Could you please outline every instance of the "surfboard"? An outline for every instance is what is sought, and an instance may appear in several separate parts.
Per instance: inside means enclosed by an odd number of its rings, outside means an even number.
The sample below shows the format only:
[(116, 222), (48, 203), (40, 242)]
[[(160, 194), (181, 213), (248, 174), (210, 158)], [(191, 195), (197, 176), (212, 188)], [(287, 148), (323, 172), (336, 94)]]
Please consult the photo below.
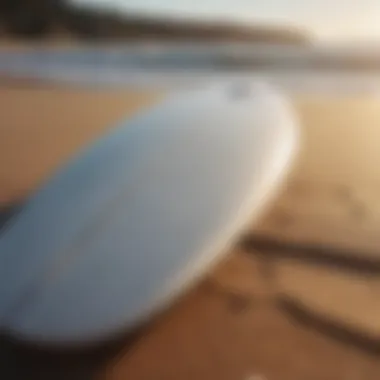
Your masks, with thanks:
[(297, 119), (288, 100), (269, 86), (254, 81), (241, 83), (229, 82), (175, 92), (148, 110), (118, 125), (109, 133), (87, 147), (63, 167), (36, 192), (19, 213), (10, 220), (0, 234), (0, 329), (22, 340), (53, 345), (70, 345), (95, 343), (132, 328), (163, 310), (193, 285), (225, 254), (248, 222), (257, 217), (276, 189), (287, 171), (295, 150), (297, 138)]

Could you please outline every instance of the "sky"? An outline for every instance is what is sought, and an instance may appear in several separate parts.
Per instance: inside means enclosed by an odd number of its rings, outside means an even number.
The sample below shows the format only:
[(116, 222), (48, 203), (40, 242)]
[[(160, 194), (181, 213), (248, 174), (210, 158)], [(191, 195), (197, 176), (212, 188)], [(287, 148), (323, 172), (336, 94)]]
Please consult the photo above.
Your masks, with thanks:
[(380, 39), (380, 0), (72, 0), (73, 2), (83, 4), (100, 5), (122, 10), (163, 16), (167, 15), (203, 19), (215, 19), (250, 22), (264, 24), (288, 24), (303, 27), (309, 30), (319, 39), (325, 41), (348, 41), (373, 40)]

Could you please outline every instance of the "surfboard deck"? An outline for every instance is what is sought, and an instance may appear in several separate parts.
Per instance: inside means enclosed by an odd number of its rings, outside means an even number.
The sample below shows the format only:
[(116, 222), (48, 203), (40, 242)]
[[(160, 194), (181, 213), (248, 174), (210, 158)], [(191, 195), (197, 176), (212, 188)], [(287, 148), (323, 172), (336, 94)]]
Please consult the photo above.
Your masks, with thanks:
[(94, 343), (134, 327), (172, 303), (226, 253), (246, 224), (256, 217), (271, 197), (288, 167), (296, 145), (296, 119), (291, 107), (283, 96), (261, 83), (225, 83), (173, 94), (150, 110), (122, 123), (86, 149), (61, 169), (30, 199), (21, 212), (9, 221), (0, 236), (0, 328), (22, 340), (58, 345)]

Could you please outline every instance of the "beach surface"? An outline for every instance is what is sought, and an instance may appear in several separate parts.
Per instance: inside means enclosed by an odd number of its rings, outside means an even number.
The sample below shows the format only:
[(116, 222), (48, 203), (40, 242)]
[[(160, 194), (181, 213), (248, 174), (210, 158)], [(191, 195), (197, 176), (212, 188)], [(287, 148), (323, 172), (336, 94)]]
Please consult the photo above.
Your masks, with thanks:
[(57, 88), (50, 85), (11, 80), (0, 86), (0, 109), (1, 115), (0, 138), (0, 204), (8, 202), (16, 202), (23, 199), (34, 190), (55, 170), (87, 144), (89, 144), (120, 122), (138, 112), (145, 106), (152, 104), (159, 95), (153, 92), (140, 93), (136, 91), (121, 90), (99, 91), (80, 90), (67, 88)]
[[(365, 276), (353, 293), (356, 298), (344, 301), (344, 295), (351, 291), (345, 278), (329, 277), (328, 286), (334, 287), (334, 294), (329, 295), (329, 287), (321, 288), (320, 277), (296, 266), (277, 267), (274, 281), (262, 262), (235, 251), (228, 260), (221, 265), (196, 289), (182, 300), (167, 314), (151, 325), (133, 347), (126, 344), (122, 350), (94, 373), (78, 362), (67, 370), (71, 379), (205, 379), (231, 380), (260, 379), (265, 380), (342, 379), (379, 379), (380, 367), (377, 357), (350, 344), (345, 344), (296, 322), (280, 310), (273, 300), (280, 286), (287, 295), (307, 303), (309, 296), (311, 309), (341, 321), (348, 315), (352, 323), (372, 329), (376, 339), (378, 331), (360, 315), (371, 312), (380, 320), (380, 313), (370, 297), (364, 307), (362, 294), (367, 294), (369, 288)], [(252, 232), (273, 238), (306, 244), (322, 244), (361, 252), (364, 257), (377, 257), (380, 245), (380, 128), (380, 102), (372, 96), (330, 96), (316, 95), (293, 97), (301, 122), (302, 148), (288, 181), (277, 198), (257, 225), (252, 226)], [(118, 90), (82, 90), (66, 87), (58, 88), (39, 83), (3, 81), (0, 87), (0, 204), (4, 205), (23, 200), (72, 155), (124, 118), (130, 117), (156, 101), (165, 94), (152, 91)], [(36, 379), (58, 378), (45, 359), (28, 365), (27, 354), (14, 361), (32, 379), (36, 370)], [(17, 373), (7, 364), (0, 368), (0, 373)], [(378, 285), (372, 281), (370, 291), (377, 295)], [(335, 306), (341, 299), (345, 315)], [(0, 346), (0, 355), (6, 351)], [(8, 358), (15, 354), (7, 352)]]

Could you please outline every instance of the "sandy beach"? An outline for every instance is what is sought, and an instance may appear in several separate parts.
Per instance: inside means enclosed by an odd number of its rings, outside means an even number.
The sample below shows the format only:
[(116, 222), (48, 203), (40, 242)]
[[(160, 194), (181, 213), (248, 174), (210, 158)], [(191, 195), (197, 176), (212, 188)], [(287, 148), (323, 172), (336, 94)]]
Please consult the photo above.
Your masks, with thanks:
[(152, 93), (139, 93), (135, 91), (89, 91), (64, 88), (58, 89), (47, 85), (19, 83), (12, 82), (0, 85), (0, 111), (1, 115), (0, 138), (0, 203), (12, 202), (23, 198), (36, 188), (48, 175), (84, 146), (106, 132), (107, 128), (111, 128), (120, 121), (131, 116), (145, 106), (152, 104), (159, 94)]
[[(126, 119), (165, 95), (153, 91), (119, 90), (100, 90), (72, 89), (22, 81), (0, 81), (0, 110), (1, 114), (0, 137), (0, 204), (26, 195), (40, 183), (51, 171), (86, 144), (92, 141), (121, 120)], [(302, 152), (298, 159), (293, 173), (296, 178), (307, 181), (348, 184), (353, 183), (371, 183), (380, 182), (380, 168), (374, 164), (380, 156), (377, 146), (380, 140), (380, 133), (377, 127), (380, 120), (379, 100), (370, 96), (346, 97), (317, 95), (304, 97), (297, 96), (293, 101), (301, 121)]]
[[(267, 306), (248, 307), (249, 312), (236, 311), (241, 303), (233, 294), (255, 289), (254, 299), (262, 299), (268, 290), (261, 284), (252, 284), (251, 272), (247, 273), (248, 266), (238, 260), (236, 264), (226, 263), (220, 274), (213, 275), (234, 293), (221, 296), (203, 285), (178, 305), (170, 316), (152, 327), (152, 331), (142, 339), (133, 354), (120, 355), (109, 367), (106, 379), (190, 378), (195, 379), (245, 379), (252, 371), (266, 374), (268, 380), (297, 380), (307, 378), (341, 379), (345, 378), (377, 379), (380, 369), (373, 359), (328, 339), (296, 327), (275, 310)], [(379, 150), (380, 136), (380, 108), (377, 99), (369, 97), (327, 97), (319, 95), (293, 98), (301, 120), (302, 148), (287, 185), (258, 226), (253, 226), (254, 230), (271, 236), (287, 238), (297, 241), (319, 243), (361, 249), (376, 256), (380, 242), (380, 214), (378, 189), (380, 188)], [(3, 81), (0, 87), (0, 204), (16, 202), (25, 198), (59, 166), (82, 147), (96, 138), (120, 120), (133, 115), (156, 101), (165, 94), (124, 90), (83, 90), (55, 87), (34, 83)], [(313, 289), (318, 286), (302, 279), (303, 284), (291, 285), (298, 292), (300, 288)], [(350, 308), (346, 305), (347, 313), (356, 308), (354, 301)], [(253, 349), (252, 343), (259, 340), (261, 345)], [(319, 299), (327, 292), (314, 292)], [(344, 377), (352, 372), (358, 377)], [(166, 344), (166, 350), (161, 350), (161, 344)], [(340, 297), (339, 288), (335, 293)]]

